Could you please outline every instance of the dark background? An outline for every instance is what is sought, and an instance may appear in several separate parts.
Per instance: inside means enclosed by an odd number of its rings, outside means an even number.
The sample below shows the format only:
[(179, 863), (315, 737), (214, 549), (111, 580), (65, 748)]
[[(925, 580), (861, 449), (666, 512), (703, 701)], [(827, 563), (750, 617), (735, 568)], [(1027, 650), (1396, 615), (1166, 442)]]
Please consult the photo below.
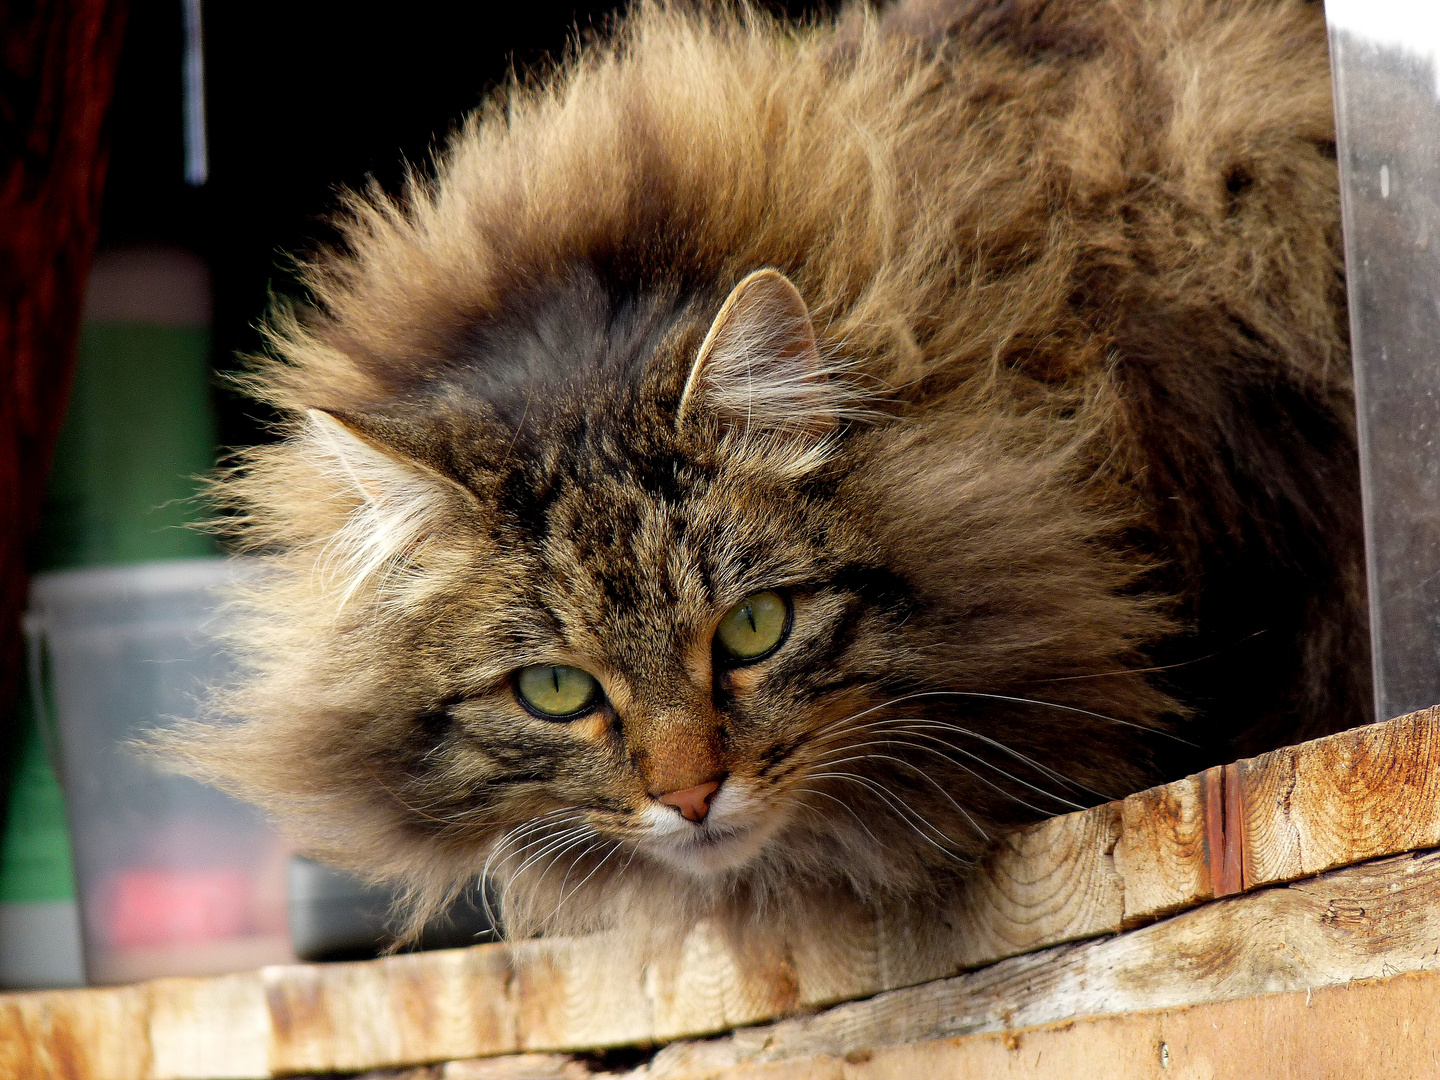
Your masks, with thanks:
[[(215, 284), (214, 364), (219, 371), (234, 367), (236, 355), (261, 348), (256, 326), (270, 293), (294, 290), (286, 258), (326, 238), (325, 217), (339, 188), (362, 184), (371, 175), (393, 191), (406, 161), (423, 164), (463, 117), (510, 76), (562, 56), (579, 37), (604, 30), (622, 4), (580, 5), (531, 0), (519, 4), (343, 3), (333, 0), (258, 0), (203, 4), (210, 178), (201, 188), (185, 185), (182, 115), (182, 16), (180, 0), (134, 0), (121, 59), (111, 124), (111, 159), (101, 220), (101, 247), (168, 242), (199, 252), (211, 265)], [(216, 380), (221, 444), (244, 445), (266, 438), (261, 407), (237, 397)], [(799, 16), (823, 7), (818, 3), (768, 4), (771, 9)]]

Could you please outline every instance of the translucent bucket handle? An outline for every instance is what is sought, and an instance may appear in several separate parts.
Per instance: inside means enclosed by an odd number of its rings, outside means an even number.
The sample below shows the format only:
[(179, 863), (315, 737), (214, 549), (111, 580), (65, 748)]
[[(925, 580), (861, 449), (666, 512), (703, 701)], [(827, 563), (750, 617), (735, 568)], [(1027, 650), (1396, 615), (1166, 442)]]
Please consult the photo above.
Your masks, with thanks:
[(40, 613), (29, 611), (23, 616), (22, 627), (25, 638), (31, 707), (35, 724), (48, 760), (57, 777), (62, 775), (62, 762), (57, 718), (50, 702), (49, 681), (46, 677), (50, 668), (45, 639), (45, 621)]

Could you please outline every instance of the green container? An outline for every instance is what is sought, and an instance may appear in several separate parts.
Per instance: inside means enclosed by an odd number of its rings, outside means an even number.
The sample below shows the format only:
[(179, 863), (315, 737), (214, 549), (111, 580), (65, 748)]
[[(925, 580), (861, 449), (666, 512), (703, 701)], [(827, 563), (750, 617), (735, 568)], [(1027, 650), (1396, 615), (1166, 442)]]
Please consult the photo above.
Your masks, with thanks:
[(87, 323), (81, 333), (73, 395), (59, 439), (34, 561), (36, 571), (216, 555), (214, 539), (192, 527), (205, 513), (197, 498), (203, 476), (214, 464), (216, 434), (209, 389), (210, 332), (207, 327), (112, 322)]
[(27, 687), (20, 703), (23, 734), (9, 795), (4, 832), (0, 839), (0, 986), (22, 988), (80, 986), (84, 980), (75, 879), (64, 799), (35, 718)]
[(0, 904), (74, 901), (76, 887), (66, 820), (64, 799), (35, 719), (27, 687), (21, 706), (22, 740), (10, 789), (3, 842), (0, 846)]

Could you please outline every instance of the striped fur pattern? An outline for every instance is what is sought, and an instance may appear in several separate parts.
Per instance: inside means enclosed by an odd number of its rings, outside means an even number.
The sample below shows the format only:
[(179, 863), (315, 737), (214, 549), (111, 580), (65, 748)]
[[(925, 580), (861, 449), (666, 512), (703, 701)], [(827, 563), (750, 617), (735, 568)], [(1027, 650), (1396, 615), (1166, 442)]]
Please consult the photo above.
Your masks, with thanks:
[[(478, 113), (400, 193), (353, 193), (339, 216), (345, 243), (305, 263), (313, 306), (274, 310), (251, 388), (292, 419), (287, 439), (252, 451), (216, 485), (237, 545), (266, 564), (240, 598), (243, 675), (213, 705), (238, 723), (191, 723), (162, 738), (181, 765), (265, 806), (318, 856), (409, 889), (417, 920), (482, 872), (497, 881), (512, 935), (629, 926), (638, 940), (668, 939), (704, 916), (783, 933), (841, 895), (863, 904), (917, 903), (952, 887), (1003, 827), (1130, 792), (1155, 778), (1369, 719), (1366, 622), (1328, 67), (1320, 6), (1296, 0), (916, 0), (885, 11), (854, 7), (833, 24), (789, 27), (747, 8), (699, 10), (647, 1), (545, 78), (511, 88)], [(767, 589), (790, 603), (788, 636), (771, 657), (742, 667), (720, 665), (713, 634), (732, 604)], [(564, 723), (536, 717), (516, 700), (515, 671), (534, 663), (579, 666), (600, 681), (602, 705)], [(702, 825), (675, 814), (655, 796), (711, 778), (724, 780)]]

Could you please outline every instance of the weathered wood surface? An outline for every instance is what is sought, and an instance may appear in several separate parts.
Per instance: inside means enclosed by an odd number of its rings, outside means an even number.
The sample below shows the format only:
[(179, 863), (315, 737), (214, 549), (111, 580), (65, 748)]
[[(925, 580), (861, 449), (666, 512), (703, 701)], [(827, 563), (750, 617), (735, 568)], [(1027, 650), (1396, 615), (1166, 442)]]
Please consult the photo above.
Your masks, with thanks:
[(1003, 961), (981, 970), (843, 1005), (809, 1016), (741, 1030), (719, 1039), (674, 1043), (662, 1049), (641, 1076), (677, 1080), (761, 1063), (826, 1055), (839, 1058), (879, 1047), (1054, 1023), (1085, 1017), (1229, 1000), (1424, 971), (1440, 972), (1440, 851), (1392, 858), (1213, 903), (1117, 937), (1064, 946)]
[[(1325, 1080), (1362, 1077), (1407, 1080), (1440, 1076), (1440, 1048), (1434, 1018), (1440, 1011), (1440, 976), (1430, 973), (1167, 1010), (1125, 1014), (849, 1053), (743, 1065), (723, 1073), (693, 1072), (685, 1080), (912, 1080), (935, 1077), (1036, 1080)], [(436, 1080), (575, 1080), (583, 1075), (564, 1062), (554, 1062), (554, 1070), (507, 1074), (495, 1065), (484, 1071), (469, 1071), (470, 1063), (456, 1063), (436, 1071)]]
[[(1431, 710), (1217, 769), (1019, 832), (1002, 844), (961, 894), (945, 909), (878, 918), (829, 912), (814, 939), (789, 943), (783, 955), (760, 955), (702, 927), (669, 966), (629, 964), (603, 938), (482, 946), (350, 964), (281, 966), (221, 979), (169, 979), (108, 990), (0, 995), (0, 1075), (200, 1080), (362, 1070), (439, 1060), (665, 1042), (703, 1035), (931, 981), (1046, 948), (1051, 950), (965, 977), (997, 1001), (1008, 984), (1044, 986), (1048, 1001), (1083, 1001), (1088, 1012), (1170, 1005), (1151, 975), (1182, 970), (1190, 982), (1250, 993), (1287, 987), (1287, 949), (1304, 958), (1302, 974), (1324, 957), (1325, 928), (1352, 918), (1341, 896), (1320, 915), (1303, 903), (1315, 883), (1218, 904), (1150, 926), (1144, 924), (1220, 897), (1398, 853), (1440, 846), (1440, 711)], [(1213, 951), (1228, 918), (1286, 926), (1271, 956), (1235, 951), (1236, 975), (1215, 974)], [(1330, 981), (1370, 973), (1363, 950), (1334, 959)], [(1430, 870), (1386, 883), (1422, 905)], [(1117, 939), (1059, 951), (1054, 946), (1130, 928), (1142, 929)], [(1431, 939), (1427, 921), (1406, 940), (1412, 951)], [(1114, 980), (1123, 969), (1138, 978), (1128, 996)], [(1011, 1001), (1012, 1022), (1042, 1022)], [(1376, 900), (1353, 917), (1369, 927)], [(1406, 970), (1402, 958), (1389, 957), (1387, 970)], [(924, 986), (906, 994), (955, 993)], [(844, 1010), (831, 1010), (828, 1023), (843, 1023)]]
[(1237, 892), (1314, 875), (1333, 868), (1391, 854), (1440, 845), (1440, 724), (1433, 709), (1224, 766), (1128, 797), (1121, 805), (1122, 835), (1114, 856), (1124, 885), (1126, 926)]
[[(451, 1063), (433, 1074), (437, 1080), (690, 1080), (713, 1078), (870, 1075), (835, 1069), (885, 1058), (890, 1049), (947, 1040), (942, 1051), (930, 1045), (919, 1060), (934, 1061), (936, 1072), (918, 1070), (908, 1075), (1028, 1076), (1035, 1062), (1014, 1056), (994, 1059), (994, 1044), (1025, 1047), (1048, 1031), (1105, 1016), (1212, 1006), (1219, 1002), (1245, 1001), (1244, 1007), (1223, 1014), (1244, 1030), (1295, 1010), (1276, 1007), (1276, 994), (1295, 992), (1303, 1010), (1285, 1028), (1267, 1028), (1266, 1062), (1278, 1060), (1293, 1070), (1262, 1074), (1302, 1078), (1385, 1073), (1308, 1071), (1301, 1066), (1315, 1041), (1351, 1028), (1334, 1029), (1303, 1008), (1308, 995), (1326, 1001), (1358, 980), (1387, 980), (1420, 973), (1428, 980), (1428, 1012), (1411, 1016), (1419, 1028), (1440, 1008), (1440, 851), (1351, 867), (1314, 879), (1227, 899), (1118, 937), (1054, 948), (945, 980), (891, 992), (797, 1019), (737, 1031), (721, 1039), (670, 1044), (639, 1069), (595, 1070), (596, 1063), (559, 1055), (530, 1054)], [(1181, 1037), (1170, 1047), (1171, 1067), (1184, 1076), (1250, 1077), (1255, 1074), (1233, 1057), (1221, 1057), (1235, 1067), (1211, 1073), (1203, 1070), (1217, 1046), (1207, 1044), (1203, 1054)], [(1074, 1060), (1076, 1071), (1039, 1071), (1038, 1076), (1112, 1077), (1109, 1067), (1084, 1071), (1090, 1036), (1081, 1036), (1079, 1049), (1054, 1040), (1049, 1065)], [(1159, 1060), (1107, 1038), (1099, 1044), (1122, 1060), (1158, 1069)], [(1381, 1017), (1372, 1029), (1368, 1012), (1358, 1045), (1371, 1045), (1378, 1034), (1391, 1038), (1393, 1017)], [(1114, 1028), (1126, 1040), (1141, 1038), (1155, 1018)], [(1384, 995), (1366, 999), (1364, 1009), (1382, 1008)], [(1175, 1032), (1173, 1011), (1161, 1029)], [(895, 1056), (895, 1062), (913, 1062), (908, 1053)], [(1396, 1076), (1430, 1076), (1421, 1069)]]

